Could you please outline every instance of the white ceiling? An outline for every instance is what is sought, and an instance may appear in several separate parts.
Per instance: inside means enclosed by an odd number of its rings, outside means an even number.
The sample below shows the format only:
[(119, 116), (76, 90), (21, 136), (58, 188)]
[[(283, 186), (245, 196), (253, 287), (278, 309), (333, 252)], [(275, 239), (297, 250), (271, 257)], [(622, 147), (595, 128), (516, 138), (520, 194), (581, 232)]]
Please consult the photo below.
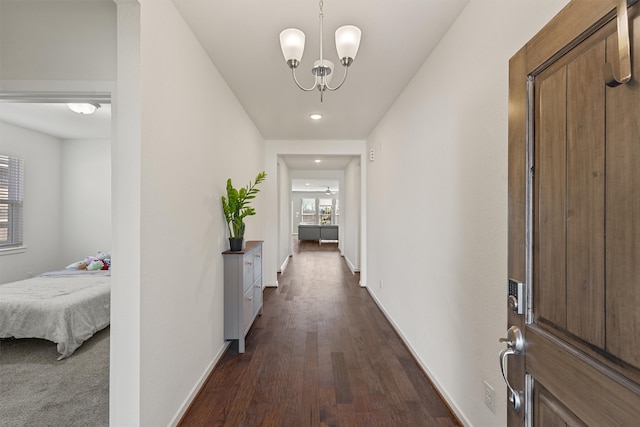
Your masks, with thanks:
[(344, 170), (354, 158), (354, 156), (322, 155), (317, 155), (313, 156), (307, 155), (281, 155), (289, 170), (312, 170)]
[(323, 193), (327, 191), (327, 188), (333, 194), (337, 194), (339, 191), (339, 179), (292, 179), (292, 191), (303, 192), (308, 192)]
[[(339, 91), (326, 93), (321, 104), (319, 91), (303, 92), (295, 86), (279, 46), (279, 33), (287, 27), (297, 27), (306, 33), (306, 48), (297, 76), (302, 85), (310, 86), (312, 82), (311, 65), (319, 56), (319, 8), (317, 0), (278, 0), (266, 1), (244, 0), (172, 0), (242, 105), (266, 140), (366, 139), (421, 66), (469, 0), (324, 0), (324, 57), (338, 64), (333, 35), (337, 27), (347, 24), (357, 25), (362, 31), (361, 45), (346, 82)], [(0, 120), (66, 139), (110, 139), (110, 105), (105, 105), (93, 116), (84, 116), (71, 113), (64, 104), (0, 103)], [(352, 158), (348, 156), (325, 157), (321, 164), (310, 163), (316, 156), (285, 156), (284, 160), (291, 170), (343, 170)], [(325, 116), (321, 121), (310, 121), (308, 114), (320, 112)], [(339, 81), (343, 70), (337, 69), (333, 82)], [(338, 184), (325, 182), (317, 183), (319, 188)]]
[[(300, 171), (311, 172), (307, 175), (313, 176), (315, 171), (343, 171), (349, 164), (353, 160), (359, 158), (354, 156), (320, 155), (313, 156), (307, 155), (282, 155), (281, 158), (285, 163), (290, 171)], [(336, 194), (339, 190), (339, 179), (320, 179), (308, 178), (292, 179), (292, 191), (317, 192), (323, 192), (328, 189)]]
[[(315, 0), (277, 0), (267, 1), (245, 0), (172, 0), (265, 139), (307, 140), (330, 139), (365, 139), (401, 93), (469, 0), (324, 0), (324, 57), (339, 65), (334, 40), (334, 32), (339, 26), (350, 24), (358, 26), (362, 31), (361, 45), (346, 82), (339, 91), (326, 93), (321, 104), (319, 91), (304, 92), (296, 87), (280, 50), (279, 35), (283, 29), (295, 26), (306, 34), (305, 52), (297, 72), (298, 80), (307, 88), (313, 81), (311, 71), (312, 63), (319, 58), (319, 3)], [(316, 122), (310, 120), (308, 114), (321, 112), (325, 118)], [(342, 75), (342, 70), (337, 68), (333, 83)]]

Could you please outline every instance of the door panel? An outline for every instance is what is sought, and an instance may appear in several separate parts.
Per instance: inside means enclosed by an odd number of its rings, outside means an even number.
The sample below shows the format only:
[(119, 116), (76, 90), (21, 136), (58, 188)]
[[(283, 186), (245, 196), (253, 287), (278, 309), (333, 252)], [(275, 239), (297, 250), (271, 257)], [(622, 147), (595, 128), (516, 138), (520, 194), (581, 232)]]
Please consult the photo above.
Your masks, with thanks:
[(538, 318), (561, 328), (566, 327), (566, 295), (565, 282), (566, 272), (565, 237), (566, 167), (566, 68), (564, 67), (538, 80), (537, 84), (538, 94), (536, 110), (539, 118), (536, 122), (536, 132), (540, 137), (536, 144), (535, 159), (536, 170), (535, 175), (535, 199), (537, 203), (535, 214), (536, 235), (534, 239), (535, 252), (539, 254), (535, 261), (534, 304)]
[(534, 399), (536, 412), (534, 418), (539, 420), (539, 424), (548, 427), (570, 427), (578, 426), (582, 427), (587, 426), (582, 422), (540, 384), (541, 383), (537, 383), (534, 393)]
[[(536, 388), (539, 382), (551, 395), (574, 413), (576, 418), (591, 426), (636, 426), (640, 417), (640, 387), (613, 370), (604, 366), (543, 329), (533, 325), (527, 329), (527, 370), (536, 380)], [(545, 426), (538, 421), (534, 420), (534, 425)]]
[(598, 347), (604, 347), (605, 289), (604, 274), (604, 179), (605, 175), (604, 100), (605, 87), (603, 83), (601, 70), (605, 60), (605, 42), (601, 41), (567, 65), (567, 209), (566, 214), (567, 234), (566, 238), (567, 274), (566, 280), (567, 310), (567, 331)]
[[(607, 277), (606, 296), (607, 313), (606, 320), (607, 328), (606, 345), (608, 352), (640, 369), (640, 168), (640, 52), (639, 48), (640, 22), (637, 18), (633, 20), (632, 32), (635, 37), (632, 58), (633, 81), (621, 87), (607, 89), (606, 98), (607, 107), (606, 188), (607, 207), (606, 214), (607, 243), (606, 248)], [(609, 37), (608, 46), (616, 46), (615, 37)], [(608, 49), (609, 56), (613, 49)]]
[[(510, 409), (507, 425), (566, 426), (593, 425), (640, 425), (640, 244), (640, 17), (640, 6), (633, 0), (629, 9), (633, 75), (631, 82), (614, 87), (606, 87), (602, 70), (605, 62), (616, 62), (618, 38), (615, 16), (617, 0), (574, 0), (510, 61), (509, 180), (509, 277), (524, 283), (527, 290), (527, 309), (521, 317), (509, 310), (508, 321), (522, 330), (525, 342), (524, 353), (510, 356), (507, 377), (517, 390), (523, 390), (525, 409), (520, 414)], [(523, 96), (524, 84), (528, 81), (528, 96)], [(522, 120), (522, 107), (526, 112), (526, 124)]]
[(536, 77), (536, 123), (534, 220), (534, 304), (537, 321), (550, 324), (600, 347), (604, 346), (604, 149), (604, 83), (601, 76), (601, 70), (604, 63), (605, 42), (601, 41), (588, 49), (575, 53)]

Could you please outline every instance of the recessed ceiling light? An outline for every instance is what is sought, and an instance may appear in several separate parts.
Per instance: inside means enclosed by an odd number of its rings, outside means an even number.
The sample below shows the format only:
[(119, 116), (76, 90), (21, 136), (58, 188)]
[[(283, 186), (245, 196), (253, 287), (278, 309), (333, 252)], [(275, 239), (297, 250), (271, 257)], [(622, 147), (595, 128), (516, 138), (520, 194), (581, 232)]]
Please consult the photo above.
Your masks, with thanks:
[(314, 161), (315, 163), (319, 163), (322, 161), (319, 159), (315, 159)]
[(323, 116), (321, 114), (315, 113), (314, 114), (310, 114), (309, 117), (313, 120), (318, 120), (322, 119)]
[(310, 186), (310, 183), (305, 183), (306, 186)]

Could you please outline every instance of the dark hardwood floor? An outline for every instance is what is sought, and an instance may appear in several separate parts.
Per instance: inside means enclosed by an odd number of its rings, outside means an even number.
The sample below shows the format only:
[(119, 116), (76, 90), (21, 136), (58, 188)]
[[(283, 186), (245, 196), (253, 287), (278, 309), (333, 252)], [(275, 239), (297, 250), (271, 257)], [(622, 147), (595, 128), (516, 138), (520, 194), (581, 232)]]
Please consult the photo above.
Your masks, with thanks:
[(227, 350), (181, 421), (179, 426), (394, 426), (460, 426), (365, 289), (358, 285), (358, 276), (352, 275), (338, 251), (336, 243), (303, 242), (294, 248), (295, 253), (279, 280), (279, 288), (266, 288), (264, 292), (264, 314), (258, 318), (247, 336), (245, 354), (238, 354), (236, 341)]

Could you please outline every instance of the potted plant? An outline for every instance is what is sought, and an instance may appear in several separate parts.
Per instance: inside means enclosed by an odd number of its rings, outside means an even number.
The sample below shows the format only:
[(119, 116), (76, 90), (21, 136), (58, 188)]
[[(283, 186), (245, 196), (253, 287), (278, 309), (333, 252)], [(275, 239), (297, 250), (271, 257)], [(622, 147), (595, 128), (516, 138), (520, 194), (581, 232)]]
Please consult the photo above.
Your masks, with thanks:
[(221, 197), (222, 206), (229, 231), (229, 239), (231, 251), (241, 251), (244, 243), (244, 235), (245, 227), (244, 218), (256, 214), (255, 209), (249, 205), (259, 191), (256, 187), (259, 184), (266, 178), (266, 174), (263, 170), (256, 177), (253, 183), (250, 181), (248, 185), (239, 189), (234, 188), (230, 177), (227, 181), (226, 188), (227, 195)]

